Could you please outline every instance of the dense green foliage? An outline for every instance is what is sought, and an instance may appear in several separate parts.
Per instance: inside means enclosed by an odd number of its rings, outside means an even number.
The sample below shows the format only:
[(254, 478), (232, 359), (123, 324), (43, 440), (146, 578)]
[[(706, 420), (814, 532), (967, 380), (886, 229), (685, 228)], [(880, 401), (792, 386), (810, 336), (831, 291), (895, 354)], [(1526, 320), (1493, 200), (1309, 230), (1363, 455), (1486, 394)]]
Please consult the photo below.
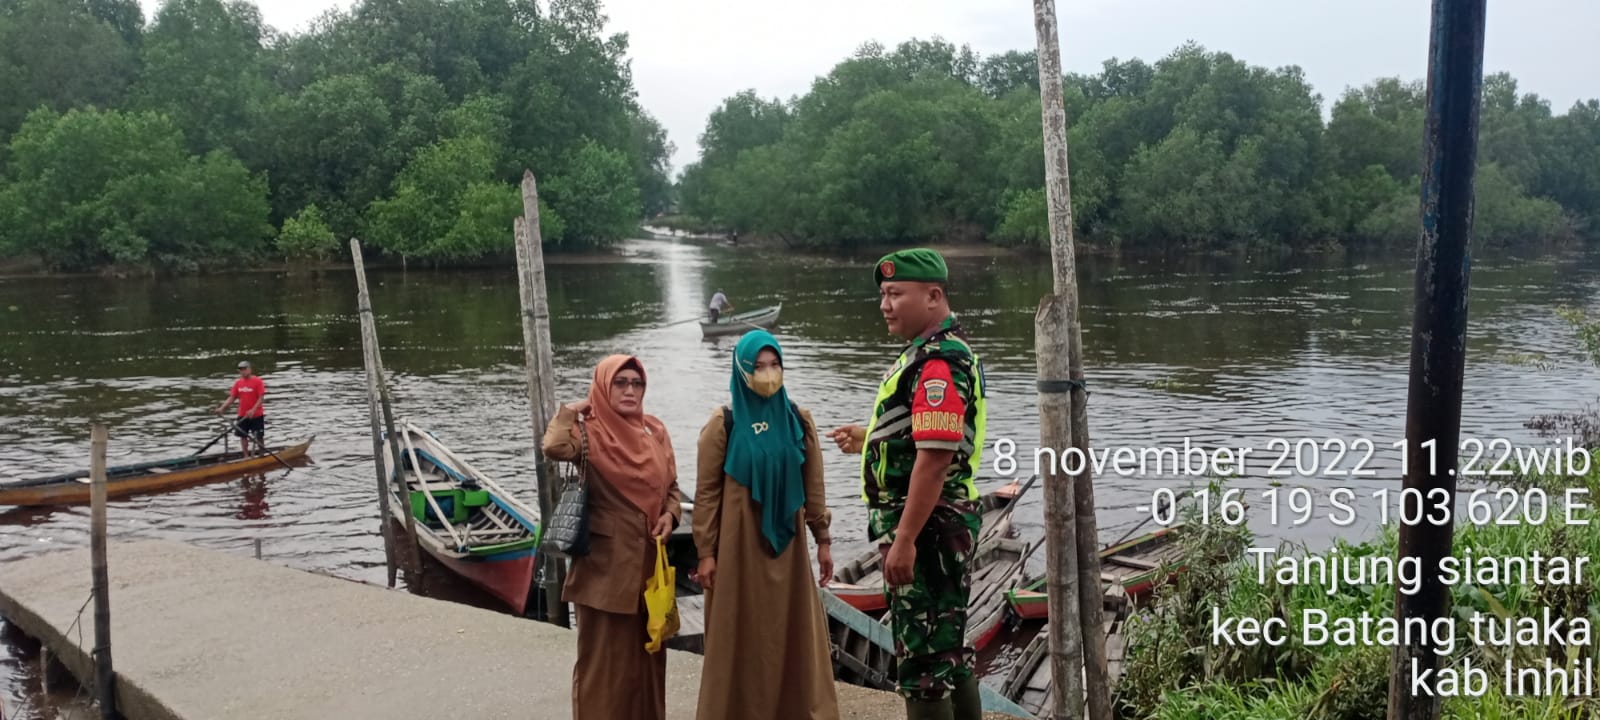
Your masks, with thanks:
[[(1337, 243), (1410, 244), (1418, 233), (1424, 97), (1421, 84), (1385, 78), (1341, 96), (1325, 122), (1321, 102), (1297, 67), (1269, 70), (1188, 44), (1158, 62), (1109, 60), (1100, 73), (1064, 78), (1075, 229), (1092, 240), (1113, 240), (1140, 247), (1208, 247), (1265, 244), (1310, 247)], [(946, 43), (912, 40), (891, 51), (869, 44), (789, 102), (762, 99), (751, 90), (727, 99), (708, 119), (698, 162), (686, 169), (679, 186), (683, 212), (718, 225), (814, 245), (982, 237), (1005, 243), (1038, 244), (1046, 239), (1043, 153), (1037, 73), (1031, 52), (984, 57)], [(1600, 103), (1590, 100), (1558, 116), (1536, 95), (1519, 95), (1511, 77), (1499, 73), (1484, 80), (1476, 234), (1483, 242), (1509, 244), (1559, 239), (1600, 227)]]
[(307, 207), (294, 217), (285, 219), (276, 239), (276, 245), (280, 253), (288, 259), (308, 260), (312, 261), (323, 260), (338, 249), (338, 241), (326, 224), (319, 208), (314, 204)]
[(5, 228), (3, 251), (15, 254), (33, 254), (55, 267), (82, 268), (112, 265), (142, 265), (189, 266), (198, 259), (235, 260), (246, 258), (270, 236), (266, 183), (224, 151), (195, 156), (184, 151), (182, 134), (167, 117), (150, 112), (88, 111), (72, 110), (63, 115), (42, 109), (31, 114), (10, 144), (10, 182), (0, 187), (0, 226)]
[[(326, 239), (359, 236), (394, 257), (440, 262), (511, 258), (511, 221), (521, 210), (518, 183), (526, 167), (541, 181), (543, 239), (550, 245), (585, 247), (609, 244), (670, 203), (666, 131), (637, 104), (622, 35), (604, 36), (600, 0), (359, 0), (350, 10), (329, 12), (298, 36), (281, 35), (264, 24), (257, 6), (246, 0), (166, 0), (146, 26), (137, 0), (0, 0), (0, 239), (0, 253), (35, 255), (59, 269), (89, 269), (110, 264), (161, 267), (262, 259), (277, 254), (316, 258), (328, 250)], [(288, 238), (270, 240), (275, 225)]]

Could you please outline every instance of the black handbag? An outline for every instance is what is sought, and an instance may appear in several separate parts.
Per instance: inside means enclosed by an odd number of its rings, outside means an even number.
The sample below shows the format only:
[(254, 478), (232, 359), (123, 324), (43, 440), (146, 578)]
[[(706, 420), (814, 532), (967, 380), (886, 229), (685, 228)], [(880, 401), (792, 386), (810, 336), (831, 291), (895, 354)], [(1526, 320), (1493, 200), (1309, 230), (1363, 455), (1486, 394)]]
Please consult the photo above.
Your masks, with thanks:
[(588, 449), (587, 434), (584, 422), (580, 418), (578, 425), (580, 432), (580, 463), (577, 478), (564, 488), (554, 513), (547, 523), (540, 544), (540, 552), (571, 559), (587, 555), (589, 551), (587, 460)]

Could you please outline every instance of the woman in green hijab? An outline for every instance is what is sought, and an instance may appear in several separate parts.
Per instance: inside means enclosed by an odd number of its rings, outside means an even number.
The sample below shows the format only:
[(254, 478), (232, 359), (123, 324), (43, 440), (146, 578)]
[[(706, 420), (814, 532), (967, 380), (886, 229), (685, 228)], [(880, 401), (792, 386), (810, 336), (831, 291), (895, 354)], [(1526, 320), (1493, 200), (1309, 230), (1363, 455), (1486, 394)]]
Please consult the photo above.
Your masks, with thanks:
[[(826, 631), (828, 625), (814, 585), (826, 585), (833, 572), (819, 435), (809, 413), (791, 402), (784, 387), (781, 347), (771, 334), (759, 330), (746, 333), (736, 346), (730, 381), (731, 405), (718, 410), (699, 433), (698, 468), (693, 524), (700, 561), (697, 577), (706, 590), (703, 676), (696, 719), (758, 718), (777, 720), (836, 720), (839, 716)], [(798, 528), (807, 527), (816, 543), (821, 582), (816, 582), (807, 545)]]

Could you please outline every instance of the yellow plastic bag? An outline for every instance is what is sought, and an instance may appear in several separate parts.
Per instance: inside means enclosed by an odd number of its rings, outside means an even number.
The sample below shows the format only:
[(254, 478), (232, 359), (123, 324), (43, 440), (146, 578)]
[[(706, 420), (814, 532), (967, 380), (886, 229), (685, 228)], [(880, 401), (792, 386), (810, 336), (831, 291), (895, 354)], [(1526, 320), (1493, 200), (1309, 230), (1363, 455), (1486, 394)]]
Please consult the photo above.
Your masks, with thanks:
[(655, 573), (647, 580), (644, 597), (648, 613), (647, 628), (649, 639), (645, 646), (648, 652), (655, 653), (663, 649), (665, 641), (676, 634), (679, 628), (679, 618), (676, 604), (675, 587), (675, 569), (669, 564), (664, 543), (659, 537), (656, 541), (657, 552)]

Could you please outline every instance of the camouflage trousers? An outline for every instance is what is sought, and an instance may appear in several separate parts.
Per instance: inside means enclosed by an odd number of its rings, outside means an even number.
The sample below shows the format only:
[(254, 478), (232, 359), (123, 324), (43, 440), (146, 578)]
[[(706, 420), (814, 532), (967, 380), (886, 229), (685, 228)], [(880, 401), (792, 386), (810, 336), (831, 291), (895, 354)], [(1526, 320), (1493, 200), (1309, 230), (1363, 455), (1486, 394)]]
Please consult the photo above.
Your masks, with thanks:
[[(895, 638), (899, 694), (913, 700), (936, 700), (946, 697), (958, 681), (972, 676), (975, 651), (965, 641), (970, 585), (969, 567), (980, 531), (981, 517), (975, 503), (941, 501), (916, 539), (913, 581), (907, 585), (886, 588), (892, 632)], [(872, 509), (872, 527), (894, 527), (900, 518), (898, 509)], [(879, 548), (886, 562), (891, 544), (883, 543)]]

